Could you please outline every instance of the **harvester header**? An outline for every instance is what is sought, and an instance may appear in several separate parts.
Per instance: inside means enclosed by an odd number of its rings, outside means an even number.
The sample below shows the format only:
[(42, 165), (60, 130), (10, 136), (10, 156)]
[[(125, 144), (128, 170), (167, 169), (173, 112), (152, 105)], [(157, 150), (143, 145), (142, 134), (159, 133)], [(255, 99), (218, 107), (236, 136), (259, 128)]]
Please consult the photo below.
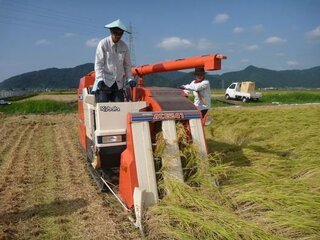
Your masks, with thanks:
[(220, 70), (221, 68), (221, 60), (226, 58), (226, 56), (219, 54), (210, 54), (212, 55), (207, 55), (191, 57), (169, 61), (166, 61), (158, 63), (139, 66), (137, 67), (132, 67), (132, 72), (133, 76), (137, 76), (141, 77), (150, 74), (160, 72), (164, 72), (180, 70), (194, 68), (203, 68), (207, 71)]

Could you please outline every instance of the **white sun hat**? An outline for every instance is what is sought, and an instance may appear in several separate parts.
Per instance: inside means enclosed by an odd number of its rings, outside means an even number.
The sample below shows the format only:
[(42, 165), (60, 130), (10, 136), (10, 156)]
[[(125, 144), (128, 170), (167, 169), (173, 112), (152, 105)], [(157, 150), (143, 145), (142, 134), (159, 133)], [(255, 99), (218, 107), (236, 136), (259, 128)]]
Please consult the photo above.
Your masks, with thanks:
[(128, 33), (131, 33), (123, 23), (122, 23), (120, 19), (117, 20), (112, 22), (106, 25), (105, 24), (105, 28), (119, 28)]

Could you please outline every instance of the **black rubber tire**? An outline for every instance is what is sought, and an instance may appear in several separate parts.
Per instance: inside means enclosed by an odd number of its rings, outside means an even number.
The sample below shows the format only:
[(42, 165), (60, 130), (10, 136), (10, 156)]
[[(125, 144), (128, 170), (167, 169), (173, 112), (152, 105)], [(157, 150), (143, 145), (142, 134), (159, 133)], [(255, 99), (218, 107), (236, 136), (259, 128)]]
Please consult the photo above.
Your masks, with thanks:
[(243, 97), (242, 99), (242, 103), (243, 102), (245, 103), (249, 101), (249, 99), (245, 97)]

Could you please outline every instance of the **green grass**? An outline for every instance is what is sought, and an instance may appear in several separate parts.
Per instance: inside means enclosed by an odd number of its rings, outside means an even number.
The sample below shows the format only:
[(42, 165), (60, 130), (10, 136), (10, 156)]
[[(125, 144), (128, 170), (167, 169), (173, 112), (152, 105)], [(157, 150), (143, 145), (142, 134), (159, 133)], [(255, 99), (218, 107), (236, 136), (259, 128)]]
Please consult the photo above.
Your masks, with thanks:
[(262, 92), (263, 96), (261, 100), (262, 103), (267, 103), (278, 102), (282, 104), (304, 103), (320, 103), (320, 91), (314, 90), (307, 90), (301, 91), (295, 90), (293, 91), (266, 91)]
[(77, 109), (77, 105), (73, 103), (55, 101), (51, 100), (27, 100), (23, 101), (13, 102), (12, 103), (11, 105), (4, 105), (0, 106), (0, 112), (2, 112), (8, 114), (33, 114), (54, 113), (64, 113), (75, 112)]
[(319, 147), (320, 143), (319, 137), (320, 133), (319, 127), (320, 107), (296, 107), (281, 109), (248, 109), (240, 111), (234, 111), (226, 110), (213, 112), (216, 122), (210, 129), (212, 137), (209, 141), (209, 147), (211, 151), (221, 154), (223, 163), (227, 163), (233, 166), (228, 178), (222, 184), (221, 189), (225, 197), (230, 201), (241, 217), (249, 219), (276, 232), (280, 235), (289, 238), (296, 238), (317, 239), (320, 235), (320, 191), (319, 187), (320, 183)]
[[(282, 108), (275, 107), (263, 108), (234, 108), (214, 109), (209, 112), (215, 120), (212, 124), (206, 128), (208, 148), (211, 154), (207, 160), (190, 150), (188, 158), (197, 163), (198, 171), (187, 183), (167, 182), (164, 188), (168, 188), (170, 193), (161, 200), (160, 204), (149, 209), (146, 221), (150, 239), (320, 239), (320, 167), (319, 162), (320, 148), (320, 130), (319, 126), (320, 112), (320, 106), (290, 106)], [(186, 152), (181, 153), (186, 156)]]

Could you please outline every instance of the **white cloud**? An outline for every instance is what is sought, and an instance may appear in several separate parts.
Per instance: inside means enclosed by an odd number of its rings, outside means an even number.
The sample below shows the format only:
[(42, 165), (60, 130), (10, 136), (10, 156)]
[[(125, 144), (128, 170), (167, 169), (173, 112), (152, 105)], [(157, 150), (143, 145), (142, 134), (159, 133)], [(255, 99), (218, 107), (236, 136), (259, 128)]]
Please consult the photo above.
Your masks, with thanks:
[(36, 45), (50, 45), (53, 43), (46, 39), (40, 39), (36, 41), (35, 44)]
[(307, 38), (313, 40), (320, 40), (320, 25), (318, 26), (314, 29), (311, 31), (306, 33)]
[(69, 32), (67, 33), (66, 34), (65, 32), (64, 37), (69, 38), (76, 36), (76, 34)]
[(277, 57), (284, 57), (285, 55), (286, 54), (280, 52), (275, 54)]
[(287, 65), (290, 66), (297, 66), (299, 63), (298, 62), (293, 60), (289, 60), (288, 62), (287, 60)]
[(96, 38), (92, 38), (92, 39), (87, 40), (85, 43), (86, 46), (91, 48), (96, 47), (97, 47), (98, 43), (99, 43), (100, 39)]
[(244, 63), (248, 63), (250, 61), (247, 59), (241, 59), (241, 61), (239, 62)]
[(215, 16), (214, 24), (215, 23), (222, 23), (227, 22), (230, 18), (231, 17), (227, 14), (224, 13), (220, 14), (219, 14)]
[(275, 36), (274, 36), (267, 38), (265, 41), (265, 43), (272, 44), (279, 44), (284, 43), (288, 40)]
[(236, 27), (233, 29), (233, 33), (241, 33), (245, 31), (245, 29), (241, 27)]
[(245, 50), (252, 51), (258, 50), (259, 48), (259, 46), (255, 44), (251, 44), (253, 45), (249, 45), (245, 47)]
[(177, 37), (167, 37), (169, 38), (164, 38), (158, 45), (157, 43), (157, 47), (162, 48), (166, 50), (170, 50), (179, 49), (189, 48), (193, 46), (193, 44), (187, 39), (185, 39)]
[(213, 43), (207, 39), (205, 38), (203, 38), (199, 40), (196, 47), (199, 50), (212, 50), (214, 47)]

